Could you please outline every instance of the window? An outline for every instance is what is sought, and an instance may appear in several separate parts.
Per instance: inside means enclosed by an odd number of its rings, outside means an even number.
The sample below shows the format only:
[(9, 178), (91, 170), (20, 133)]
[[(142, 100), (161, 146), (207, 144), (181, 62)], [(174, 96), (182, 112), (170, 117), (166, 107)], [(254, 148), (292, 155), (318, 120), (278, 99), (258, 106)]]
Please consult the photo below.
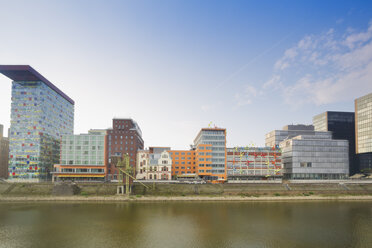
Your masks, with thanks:
[(306, 168), (311, 168), (312, 167), (312, 163), (310, 162), (301, 162), (300, 165), (300, 167), (304, 168), (308, 167)]

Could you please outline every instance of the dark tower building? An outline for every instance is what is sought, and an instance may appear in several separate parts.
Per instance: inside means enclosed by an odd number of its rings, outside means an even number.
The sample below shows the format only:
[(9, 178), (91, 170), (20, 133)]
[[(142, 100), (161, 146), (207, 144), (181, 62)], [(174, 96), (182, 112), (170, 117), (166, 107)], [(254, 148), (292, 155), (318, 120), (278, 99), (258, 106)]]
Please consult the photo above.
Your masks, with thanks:
[(112, 161), (111, 157), (120, 157), (124, 154), (129, 154), (130, 158), (130, 166), (135, 168), (136, 164), (136, 154), (138, 150), (142, 150), (144, 147), (144, 142), (142, 138), (142, 134), (141, 130), (138, 125), (133, 119), (127, 118), (124, 119), (114, 118), (113, 123), (112, 129), (107, 129), (108, 147), (107, 145), (108, 153), (108, 180), (117, 180), (118, 171), (115, 165)]
[(316, 131), (332, 131), (332, 139), (344, 140), (348, 140), (349, 144), (349, 174), (350, 176), (358, 172), (359, 172), (359, 168), (356, 155), (355, 148), (355, 116), (354, 112), (342, 112), (328, 111), (313, 117), (313, 124)]

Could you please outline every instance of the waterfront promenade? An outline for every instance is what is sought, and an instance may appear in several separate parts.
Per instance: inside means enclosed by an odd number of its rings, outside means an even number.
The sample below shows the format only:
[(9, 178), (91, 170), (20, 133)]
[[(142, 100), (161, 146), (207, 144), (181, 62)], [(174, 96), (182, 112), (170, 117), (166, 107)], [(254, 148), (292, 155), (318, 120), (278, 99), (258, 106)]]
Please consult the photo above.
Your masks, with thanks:
[(305, 183), (307, 182), (284, 183), (226, 184), (146, 184), (148, 188), (136, 183), (133, 188), (133, 192), (131, 196), (116, 195), (116, 190), (117, 184), (111, 183), (78, 183), (74, 184), (68, 183), (61, 184), (45, 183), (0, 183), (0, 201), (258, 201), (268, 201), (319, 200), (372, 200), (372, 183), (369, 181), (347, 181), (349, 182)]

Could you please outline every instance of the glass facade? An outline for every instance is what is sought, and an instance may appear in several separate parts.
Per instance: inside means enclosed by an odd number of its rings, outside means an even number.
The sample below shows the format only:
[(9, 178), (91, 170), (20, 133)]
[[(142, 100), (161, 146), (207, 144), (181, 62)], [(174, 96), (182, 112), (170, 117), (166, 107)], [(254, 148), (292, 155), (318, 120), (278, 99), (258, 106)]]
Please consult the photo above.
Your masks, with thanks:
[(105, 166), (105, 152), (104, 148), (105, 144), (105, 135), (79, 134), (81, 135), (66, 135), (62, 137), (61, 160), (61, 165), (90, 165)]
[(359, 98), (355, 100), (356, 126), (356, 138), (357, 136), (356, 143), (357, 153), (365, 153), (372, 152), (372, 93), (365, 96)]
[(300, 135), (310, 135), (314, 134), (314, 126), (312, 125), (307, 125), (300, 124), (296, 125), (288, 125), (283, 127), (283, 130), (274, 130), (270, 132), (265, 135), (265, 146), (268, 147), (275, 147), (279, 145), (282, 141), (288, 138), (291, 138)]
[[(203, 177), (204, 179), (209, 180), (226, 180), (226, 129), (210, 128), (212, 129), (202, 129), (197, 136), (194, 141), (194, 146), (197, 147), (202, 144), (207, 145), (212, 145), (207, 148), (211, 150), (210, 158), (211, 164), (207, 165), (211, 167), (210, 174)], [(197, 163), (201, 163), (204, 161), (200, 161)]]
[(74, 116), (74, 105), (69, 101), (47, 85), (41, 81), (13, 81), (12, 86), (11, 121), (9, 143), (9, 180), (16, 180), (38, 181), (51, 179), (50, 173), (54, 164), (59, 162), (61, 137), (66, 134), (73, 134)]
[(349, 174), (352, 175), (359, 172), (359, 168), (355, 152), (355, 114), (352, 112), (340, 112), (328, 111), (313, 117), (313, 124), (316, 131), (332, 131), (332, 139), (343, 140), (348, 140), (349, 144)]
[(356, 142), (356, 151), (358, 159), (359, 164), (359, 168), (361, 172), (372, 173), (372, 93), (367, 95), (359, 98), (355, 100), (355, 120)]
[(348, 177), (349, 170), (348, 151), (348, 140), (333, 140), (331, 132), (315, 132), (315, 135), (301, 135), (284, 141), (279, 144), (282, 149), (283, 171), (283, 178), (288, 179), (344, 179)]

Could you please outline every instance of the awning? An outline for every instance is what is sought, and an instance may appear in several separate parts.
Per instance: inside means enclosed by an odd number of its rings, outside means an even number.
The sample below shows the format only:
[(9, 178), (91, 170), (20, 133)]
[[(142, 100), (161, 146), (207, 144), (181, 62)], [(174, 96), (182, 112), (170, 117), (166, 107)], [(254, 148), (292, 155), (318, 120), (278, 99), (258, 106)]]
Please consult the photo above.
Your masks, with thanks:
[(95, 177), (102, 178), (106, 176), (104, 175), (57, 175), (57, 177), (69, 177), (67, 178), (76, 177)]

